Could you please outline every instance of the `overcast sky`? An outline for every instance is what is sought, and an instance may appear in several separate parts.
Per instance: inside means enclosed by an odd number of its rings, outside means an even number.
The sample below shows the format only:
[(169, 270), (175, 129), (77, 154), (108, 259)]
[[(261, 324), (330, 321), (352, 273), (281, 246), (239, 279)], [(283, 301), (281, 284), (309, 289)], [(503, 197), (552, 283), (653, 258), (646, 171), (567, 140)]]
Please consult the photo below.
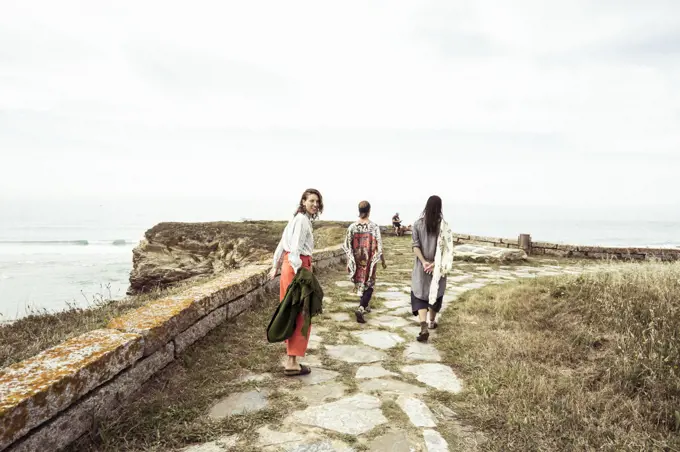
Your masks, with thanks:
[(220, 197), (294, 203), (303, 189), (311, 185), (338, 202), (353, 204), (366, 197), (375, 205), (393, 199), (422, 203), (433, 192), (455, 203), (570, 205), (680, 204), (680, 1), (581, 0), (373, 1), (136, 1), (2, 0), (0, 10), (0, 198), (62, 198), (153, 196)]

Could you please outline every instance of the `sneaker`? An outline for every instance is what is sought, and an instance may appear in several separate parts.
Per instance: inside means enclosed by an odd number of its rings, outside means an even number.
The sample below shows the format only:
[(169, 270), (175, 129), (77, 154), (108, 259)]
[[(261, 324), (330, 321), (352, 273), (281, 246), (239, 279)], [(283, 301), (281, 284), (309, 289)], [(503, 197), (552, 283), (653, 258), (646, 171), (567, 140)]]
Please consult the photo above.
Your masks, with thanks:
[(361, 307), (355, 311), (356, 318), (358, 323), (366, 323), (364, 316), (365, 310)]
[(370, 307), (366, 307), (365, 309), (364, 307), (364, 312), (367, 313), (371, 313), (371, 311), (372, 311)]

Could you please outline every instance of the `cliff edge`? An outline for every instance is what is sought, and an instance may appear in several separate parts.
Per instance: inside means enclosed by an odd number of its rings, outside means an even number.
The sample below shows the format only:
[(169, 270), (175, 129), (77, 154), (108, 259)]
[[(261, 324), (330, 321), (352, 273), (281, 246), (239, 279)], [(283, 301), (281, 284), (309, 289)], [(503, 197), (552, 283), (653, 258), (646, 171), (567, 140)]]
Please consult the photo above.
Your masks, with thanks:
[[(146, 231), (145, 237), (133, 251), (133, 268), (130, 275), (130, 284), (127, 293), (132, 295), (170, 286), (176, 283), (213, 275), (252, 263), (270, 259), (275, 250), (286, 222), (262, 221), (234, 222), (180, 223), (173, 222), (161, 223)], [(318, 221), (314, 223), (315, 233), (315, 246), (319, 248), (339, 244), (349, 223)]]

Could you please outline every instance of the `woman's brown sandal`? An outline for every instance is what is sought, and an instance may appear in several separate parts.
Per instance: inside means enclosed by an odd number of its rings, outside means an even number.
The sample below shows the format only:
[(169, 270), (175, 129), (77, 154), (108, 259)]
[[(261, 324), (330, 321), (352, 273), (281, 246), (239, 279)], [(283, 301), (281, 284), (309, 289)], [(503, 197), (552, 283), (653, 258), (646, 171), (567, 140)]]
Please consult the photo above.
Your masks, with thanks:
[(307, 366), (301, 364), (299, 370), (297, 369), (284, 369), (284, 375), (287, 376), (301, 376), (306, 375), (311, 373), (311, 368)]

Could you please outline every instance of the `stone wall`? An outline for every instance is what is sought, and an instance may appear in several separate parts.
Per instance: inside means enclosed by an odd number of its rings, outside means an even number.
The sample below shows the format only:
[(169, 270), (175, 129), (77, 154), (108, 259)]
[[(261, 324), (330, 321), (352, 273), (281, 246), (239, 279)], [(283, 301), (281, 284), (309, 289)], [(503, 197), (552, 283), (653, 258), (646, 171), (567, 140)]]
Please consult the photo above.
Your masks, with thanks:
[[(561, 244), (536, 241), (530, 241), (529, 249), (525, 249), (527, 254), (539, 256), (543, 255), (560, 257), (598, 259), (649, 260), (657, 259), (667, 261), (680, 260), (680, 249), (623, 247), (605, 247)], [(520, 248), (518, 239), (489, 237), (464, 234), (454, 234), (456, 243), (476, 243), (495, 247)]]
[[(0, 451), (25, 452), (60, 450), (93, 428), (96, 423), (114, 413), (148, 380), (172, 361), (188, 347), (218, 325), (235, 317), (250, 307), (260, 304), (265, 295), (278, 293), (278, 279), (268, 282), (269, 263), (256, 263), (224, 274), (209, 282), (191, 287), (179, 294), (154, 301), (111, 321), (106, 328), (90, 332), (66, 341), (31, 358), (0, 370)], [(318, 251), (313, 256), (315, 271), (345, 262), (344, 254), (339, 246)]]
[[(666, 248), (613, 247), (607, 247), (576, 245), (569, 245), (536, 241), (529, 241), (529, 248), (525, 250), (528, 255), (539, 256), (549, 256), (575, 258), (598, 259), (651, 260), (656, 259), (666, 261), (680, 260), (680, 249)], [(456, 244), (473, 243), (489, 246), (508, 248), (520, 248), (518, 238), (499, 238), (455, 233), (454, 238)], [(389, 234), (393, 233), (391, 227), (382, 227), (383, 233)]]

